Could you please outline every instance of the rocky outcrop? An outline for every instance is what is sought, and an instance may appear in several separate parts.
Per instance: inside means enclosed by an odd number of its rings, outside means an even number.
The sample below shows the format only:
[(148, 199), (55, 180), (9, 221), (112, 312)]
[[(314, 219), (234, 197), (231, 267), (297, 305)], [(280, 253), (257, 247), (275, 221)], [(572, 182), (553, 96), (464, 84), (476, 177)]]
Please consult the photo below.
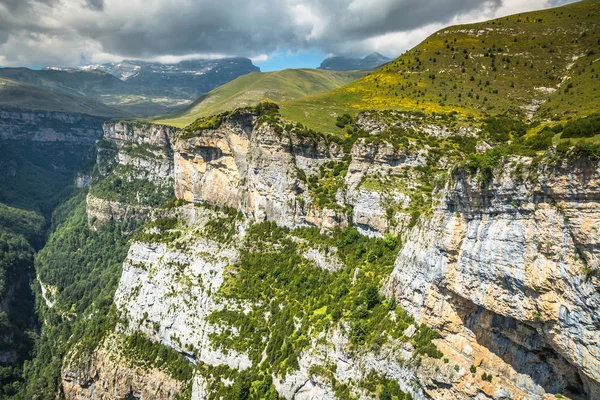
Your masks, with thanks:
[[(193, 362), (242, 370), (256, 366), (244, 352), (224, 351), (210, 343), (211, 335), (231, 328), (210, 323), (209, 314), (227, 308), (244, 310), (249, 304), (215, 300), (228, 265), (235, 263), (240, 250), (239, 243), (249, 222), (266, 220), (290, 227), (311, 225), (332, 229), (353, 222), (363, 234), (381, 236), (387, 232), (402, 236), (403, 246), (383, 290), (419, 321), (437, 329), (443, 336), (435, 341), (445, 360), (420, 359), (419, 365), (398, 361), (412, 359), (412, 345), (391, 340), (378, 352), (349, 352), (345, 328), (341, 325), (314, 339), (301, 355), (298, 370), (283, 377), (273, 376), (278, 392), (286, 398), (333, 398), (332, 388), (315, 373), (314, 365), (335, 365), (335, 381), (348, 383), (360, 398), (358, 381), (371, 371), (393, 378), (416, 398), (545, 399), (558, 392), (577, 400), (600, 397), (599, 317), (596, 311), (600, 305), (597, 258), (600, 222), (600, 175), (598, 165), (584, 159), (569, 164), (550, 154), (539, 164), (526, 157), (512, 157), (494, 171), (492, 179), (456, 168), (426, 201), (434, 205), (424, 214), (417, 207), (429, 161), (427, 146), (414, 151), (381, 141), (359, 139), (348, 154), (337, 144), (303, 136), (293, 129), (259, 121), (252, 111), (238, 111), (216, 129), (177, 133), (163, 128), (109, 128), (107, 139), (118, 144), (114, 163), (141, 171), (136, 177), (174, 185), (176, 197), (191, 203), (203, 203), (240, 210), (248, 219), (237, 225), (235, 238), (227, 241), (205, 235), (206, 222), (217, 217), (212, 209), (190, 205), (178, 208), (181, 236), (176, 241), (136, 242), (131, 246), (115, 300), (124, 322), (119, 328), (125, 333), (142, 332), (148, 337), (181, 352)], [(330, 165), (346, 164), (332, 208), (318, 207), (309, 185)], [(335, 249), (306, 245), (301, 246), (304, 259), (328, 271), (344, 270)], [(123, 220), (134, 208), (88, 198), (89, 218)], [(157, 146), (146, 160), (125, 150), (130, 144)], [(208, 386), (203, 377), (196, 374), (192, 398), (205, 398)], [(147, 219), (156, 209), (138, 210)]]
[(415, 130), (423, 132), (429, 136), (437, 138), (444, 138), (455, 135), (460, 136), (470, 136), (475, 137), (479, 131), (471, 126), (466, 126), (455, 123), (453, 117), (444, 115), (432, 116), (427, 116), (422, 113), (405, 112), (393, 110), (385, 110), (387, 111), (368, 112), (370, 111), (360, 113), (356, 119), (356, 126), (372, 135), (377, 135), (393, 129), (404, 131)]
[[(351, 160), (345, 181), (346, 187), (346, 201), (353, 207), (352, 222), (366, 234), (380, 236), (387, 232), (398, 234), (404, 230), (408, 221), (406, 214), (402, 212), (410, 205), (411, 198), (404, 192), (417, 189), (413, 179), (407, 181), (413, 186), (384, 183), (395, 179), (394, 177), (401, 172), (426, 165), (425, 155), (427, 154), (426, 150), (410, 153), (405, 150), (395, 148), (392, 144), (385, 142), (374, 144), (368, 144), (362, 138), (352, 147)], [(367, 180), (374, 180), (377, 185), (364, 185)]]
[(111, 142), (121, 145), (128, 144), (140, 145), (141, 144), (149, 144), (161, 147), (169, 147), (171, 140), (176, 129), (172, 127), (160, 125), (156, 125), (147, 123), (123, 122), (110, 122), (105, 124), (103, 128), (104, 132), (104, 139)]
[(65, 142), (80, 145), (90, 145), (103, 136), (102, 124), (105, 118), (91, 116), (83, 114), (65, 113), (61, 112), (12, 109), (0, 109), (0, 140), (16, 140), (40, 142)]
[[(335, 380), (340, 383), (352, 385), (374, 372), (399, 382), (403, 391), (412, 395), (415, 400), (423, 400), (427, 398), (416, 382), (416, 378), (413, 367), (409, 365), (400, 365), (397, 360), (406, 360), (411, 358), (413, 349), (410, 344), (397, 342), (392, 340), (377, 352), (354, 352), (349, 350), (349, 342), (346, 333), (351, 330), (349, 324), (344, 324), (339, 327), (321, 335), (313, 340), (309, 349), (304, 352), (299, 362), (299, 369), (281, 379), (276, 378), (274, 382), (279, 394), (287, 399), (306, 400), (314, 399), (331, 400), (338, 398), (332, 389), (328, 378), (320, 375), (320, 367), (333, 365)], [(368, 398), (368, 394), (362, 390), (359, 384), (354, 391), (358, 398)]]
[(135, 360), (130, 360), (121, 353), (119, 340), (116, 334), (106, 338), (104, 342), (94, 351), (80, 350), (84, 353), (73, 351), (64, 362), (61, 374), (63, 390), (66, 398), (71, 399), (106, 400), (149, 399), (171, 399), (185, 388), (185, 382), (181, 382), (173, 378), (168, 374), (158, 369), (135, 365)]
[[(529, 166), (531, 159), (513, 158), (506, 166), (497, 170), (492, 182), (484, 186), (476, 177), (464, 172), (455, 172), (444, 191), (432, 217), (416, 227), (398, 257), (386, 291), (398, 297), (401, 305), (423, 322), (440, 330), (456, 357), (467, 357), (477, 366), (506, 379), (494, 381), (485, 391), (490, 396), (503, 385), (515, 397), (543, 398), (545, 393), (561, 393), (574, 398), (595, 398), (600, 396), (600, 359), (598, 330), (600, 323), (597, 311), (600, 301), (597, 259), (598, 237), (595, 233), (600, 225), (600, 176), (597, 164), (584, 160), (571, 164), (559, 161), (556, 165)], [(530, 170), (530, 177), (518, 178), (523, 167)]]
[[(137, 154), (133, 158), (122, 150), (111, 151), (104, 149), (98, 154), (105, 154), (104, 159), (111, 158), (113, 165), (127, 165), (140, 172), (140, 178), (155, 182), (173, 178), (176, 197), (189, 202), (198, 203), (204, 202), (222, 207), (231, 207), (258, 221), (269, 220), (284, 226), (314, 225), (327, 228), (346, 226), (351, 220), (370, 234), (381, 235), (386, 232), (399, 232), (405, 227), (409, 218), (402, 211), (411, 201), (403, 192), (391, 190), (384, 193), (364, 188), (361, 183), (371, 175), (391, 176), (403, 169), (425, 165), (426, 149), (413, 153), (395, 148), (387, 143), (376, 144), (359, 141), (348, 155), (351, 159), (343, 190), (336, 196), (337, 208), (317, 207), (305, 179), (318, 174), (320, 166), (328, 162), (340, 162), (345, 154), (341, 146), (321, 138), (303, 136), (293, 126), (279, 127), (257, 121), (257, 115), (253, 111), (241, 110), (226, 119), (218, 129), (187, 132), (175, 131), (170, 127), (127, 123), (105, 123), (105, 140), (117, 144), (119, 149), (124, 146), (148, 144), (172, 151), (172, 155), (165, 153), (160, 157), (140, 159)], [(390, 218), (388, 210), (392, 204), (396, 208)], [(100, 166), (111, 163), (99, 159)], [(354, 209), (349, 215), (343, 209)]]
[(286, 226), (304, 225), (308, 223), (311, 199), (306, 183), (301, 180), (299, 170), (306, 176), (314, 175), (320, 164), (330, 159), (329, 155), (337, 150), (329, 148), (324, 142), (317, 142), (302, 138), (288, 131), (277, 132), (273, 127), (266, 123), (254, 125), (256, 118), (252, 112), (239, 112), (216, 130), (197, 132), (192, 138), (176, 139), (173, 146), (175, 153), (175, 192), (177, 197), (190, 202), (206, 202), (214, 205), (231, 207), (241, 210), (247, 215), (257, 220), (271, 220)]
[(189, 225), (189, 232), (177, 242), (182, 245), (170, 246), (174, 243), (151, 243), (137, 242), (132, 245), (124, 265), (120, 283), (115, 296), (115, 303), (126, 323), (122, 328), (127, 332), (141, 331), (154, 340), (169, 346), (185, 354), (193, 361), (201, 361), (210, 365), (224, 364), (237, 369), (247, 368), (251, 363), (244, 354), (225, 353), (212, 346), (208, 337), (219, 329), (208, 322), (206, 316), (229, 305), (217, 303), (212, 295), (218, 291), (223, 281), (224, 268), (233, 263), (237, 256), (237, 249), (203, 236), (203, 227), (210, 219), (217, 218), (218, 214), (207, 209), (190, 205), (186, 207), (180, 219)]
[(86, 204), (87, 218), (90, 226), (95, 227), (97, 224), (102, 225), (110, 221), (114, 221), (121, 222), (134, 220), (145, 221), (149, 219), (151, 215), (155, 214), (155, 210), (153, 207), (138, 205), (134, 205), (111, 200), (108, 200), (96, 197), (89, 193), (86, 199)]

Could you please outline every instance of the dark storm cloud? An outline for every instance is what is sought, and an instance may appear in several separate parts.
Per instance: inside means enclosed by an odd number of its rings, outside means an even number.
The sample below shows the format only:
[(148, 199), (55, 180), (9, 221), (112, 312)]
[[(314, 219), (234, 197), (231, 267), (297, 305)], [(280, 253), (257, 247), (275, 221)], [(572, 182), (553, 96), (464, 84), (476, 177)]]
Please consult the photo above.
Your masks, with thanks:
[[(313, 47), (328, 53), (362, 53), (388, 46), (391, 57), (432, 30), (436, 27), (453, 22), (465, 22), (485, 16), (492, 17), (498, 12), (522, 11), (564, 3), (564, 0), (352, 0), (265, 0), (256, 1), (228, 0), (0, 0), (0, 64), (79, 64), (82, 59), (99, 61), (123, 58), (159, 58), (163, 56), (178, 56), (212, 54), (254, 56), (280, 50), (295, 51)], [(387, 42), (377, 39), (394, 33), (401, 33), (407, 37), (387, 39)]]
[(104, 8), (104, 0), (86, 0), (87, 5), (91, 8), (97, 10), (103, 10)]

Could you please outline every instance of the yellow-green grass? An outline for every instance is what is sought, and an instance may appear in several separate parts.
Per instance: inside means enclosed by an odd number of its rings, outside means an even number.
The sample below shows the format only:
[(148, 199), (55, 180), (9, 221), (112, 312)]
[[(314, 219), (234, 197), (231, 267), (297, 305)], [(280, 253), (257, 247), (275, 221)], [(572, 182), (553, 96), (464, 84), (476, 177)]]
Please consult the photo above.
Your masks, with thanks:
[(283, 103), (282, 114), (286, 117), (300, 122), (314, 129), (333, 133), (341, 131), (335, 125), (335, 116), (347, 112), (352, 114), (369, 109), (394, 109), (423, 111), (429, 114), (457, 111), (460, 117), (481, 117), (485, 115), (509, 114), (526, 119), (550, 119), (563, 120), (587, 115), (600, 109), (600, 0), (588, 0), (556, 8), (520, 14), (481, 23), (449, 27), (432, 35), (420, 44), (380, 69), (339, 89)]
[(277, 102), (281, 102), (290, 100), (339, 87), (362, 76), (367, 72), (361, 71), (332, 71), (312, 69), (288, 69), (280, 71), (262, 73), (254, 72), (240, 77), (204, 95), (188, 107), (178, 112), (154, 118), (153, 122), (180, 127), (185, 127), (198, 118), (212, 115), (242, 107), (253, 106), (264, 100), (269, 100)]

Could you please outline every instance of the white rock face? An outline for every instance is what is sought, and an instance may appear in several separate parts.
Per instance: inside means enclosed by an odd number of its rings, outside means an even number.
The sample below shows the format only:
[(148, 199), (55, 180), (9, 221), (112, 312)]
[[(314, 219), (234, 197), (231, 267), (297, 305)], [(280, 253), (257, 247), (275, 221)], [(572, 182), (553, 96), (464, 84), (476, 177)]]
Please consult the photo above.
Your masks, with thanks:
[(333, 248), (317, 248), (311, 247), (306, 250), (303, 254), (306, 259), (315, 263), (319, 268), (331, 271), (336, 271), (343, 268), (343, 264), (337, 255), (337, 249)]
[[(378, 145), (366, 144), (364, 140), (359, 140), (352, 148), (352, 157), (345, 181), (346, 185), (346, 202), (353, 206), (352, 222), (360, 229), (362, 233), (371, 236), (381, 236), (388, 231), (398, 235), (405, 228), (407, 221), (406, 214), (394, 212), (388, 216), (388, 209), (405, 210), (411, 201), (409, 196), (395, 188), (393, 184), (389, 185), (384, 182), (389, 181), (397, 174), (413, 167), (425, 166), (426, 162), (424, 157), (425, 153), (409, 154), (402, 150), (397, 150), (390, 144), (386, 142)], [(369, 179), (380, 182), (377, 188), (365, 187), (364, 182)]]
[(145, 143), (155, 145), (161, 147), (168, 147), (174, 132), (174, 128), (167, 126), (157, 125), (142, 123), (112, 122), (104, 124), (103, 128), (104, 132), (104, 139), (119, 144), (133, 144), (137, 145)]
[[(585, 278), (585, 270), (597, 270), (598, 229), (600, 225), (600, 174), (596, 166), (582, 161), (573, 166), (560, 165), (536, 171), (539, 183), (518, 182), (513, 177), (515, 164), (526, 160), (513, 160), (512, 166), (499, 171), (491, 185), (483, 189), (477, 180), (465, 175), (458, 175), (448, 184), (432, 218), (413, 230), (411, 237), (398, 256), (387, 290), (396, 295), (402, 305), (419, 320), (445, 332), (449, 347), (475, 361), (483, 358), (485, 367), (497, 374), (507, 375), (514, 396), (542, 397), (544, 392), (561, 392), (575, 397), (584, 391), (592, 398), (599, 397), (600, 367), (600, 318), (597, 311), (600, 304), (598, 275)], [(569, 389), (570, 384), (579, 381), (581, 386)]]
[(400, 365), (398, 360), (412, 358), (412, 346), (405, 343), (396, 342), (392, 339), (376, 354), (367, 352), (359, 353), (349, 351), (349, 344), (347, 336), (343, 332), (349, 331), (350, 327), (346, 323), (344, 328), (337, 327), (313, 340), (309, 349), (303, 352), (299, 362), (299, 370), (289, 374), (282, 380), (275, 377), (274, 383), (280, 395), (288, 399), (320, 399), (327, 400), (336, 398), (328, 380), (312, 372), (313, 367), (335, 365), (335, 377), (336, 381), (350, 385), (353, 389), (353, 393), (361, 398), (367, 398), (367, 394), (362, 391), (360, 387), (354, 385), (373, 371), (398, 382), (402, 390), (412, 395), (415, 400), (419, 400), (427, 398), (422, 391), (416, 384), (416, 377), (412, 368)]
[(194, 209), (194, 223), (190, 226), (191, 232), (178, 242), (187, 244), (186, 249), (174, 249), (163, 243), (147, 243), (137, 242), (132, 245), (123, 266), (123, 272), (119, 286), (115, 295), (115, 303), (128, 324), (122, 328), (127, 332), (142, 331), (154, 341), (160, 342), (185, 354), (194, 361), (198, 360), (210, 365), (219, 365), (224, 364), (236, 369), (244, 369), (252, 365), (247, 356), (230, 351), (224, 353), (218, 349), (214, 349), (209, 340), (210, 334), (221, 331), (218, 326), (213, 326), (206, 321), (206, 316), (228, 305), (217, 304), (212, 295), (218, 291), (223, 281), (223, 274), (226, 266), (234, 262), (238, 255), (235, 249), (199, 236), (198, 231), (214, 214), (204, 209)]
[(203, 131), (189, 139), (177, 138), (174, 144), (175, 154), (175, 192), (177, 197), (190, 202), (207, 202), (214, 205), (232, 207), (243, 211), (245, 215), (259, 221), (270, 220), (284, 226), (306, 225), (310, 207), (311, 198), (306, 184), (299, 179), (299, 169), (309, 176), (315, 172), (320, 164), (327, 160), (326, 153), (328, 149), (320, 145), (296, 137), (286, 132), (278, 133), (266, 124), (253, 127), (256, 118), (251, 113), (239, 112), (215, 131)]
[[(420, 322), (436, 328), (443, 337), (435, 342), (446, 360), (422, 359), (420, 365), (411, 364), (412, 346), (391, 340), (378, 351), (351, 352), (346, 334), (348, 327), (335, 326), (315, 339), (301, 355), (298, 371), (273, 379), (278, 392), (287, 399), (330, 399), (335, 395), (327, 380), (317, 375), (315, 365), (335, 365), (335, 380), (349, 384), (358, 398), (368, 397), (355, 385), (371, 371), (394, 379), (416, 399), (547, 399), (559, 392), (576, 399), (600, 398), (600, 296), (598, 276), (598, 252), (600, 237), (600, 168), (589, 162), (537, 167), (527, 177), (523, 174), (532, 160), (517, 157), (495, 172), (494, 181), (487, 185), (464, 172), (455, 172), (445, 187), (437, 190), (432, 214), (423, 215), (412, 230), (408, 230), (415, 170), (426, 165), (427, 149), (409, 154), (386, 143), (370, 144), (360, 139), (351, 151), (348, 171), (335, 199), (339, 206), (352, 206), (351, 219), (365, 235), (380, 236), (388, 232), (402, 234), (403, 246), (384, 291)], [(346, 213), (315, 206), (302, 175), (314, 176), (324, 162), (343, 159), (342, 150), (270, 128), (265, 124), (254, 127), (255, 115), (241, 111), (216, 130), (197, 132), (190, 139), (156, 129), (156, 142), (173, 148), (173, 168), (169, 170), (169, 163), (121, 159), (127, 165), (135, 164), (158, 180), (172, 175), (177, 198), (235, 208), (254, 221), (270, 220), (289, 227), (313, 224), (324, 228), (343, 226), (349, 222)], [(240, 309), (250, 305), (218, 302), (215, 294), (221, 286), (226, 268), (238, 258), (240, 235), (231, 243), (219, 243), (202, 235), (202, 228), (213, 215), (208, 209), (185, 206), (185, 235), (174, 243), (133, 243), (126, 261), (115, 302), (127, 322), (119, 328), (125, 332), (142, 331), (151, 338), (186, 354), (191, 360), (215, 366), (224, 365), (241, 370), (253, 366), (247, 355), (213, 348), (208, 337), (226, 328), (208, 323), (207, 316), (226, 307)], [(318, 267), (336, 272), (343, 266), (335, 251), (307, 245), (301, 254)], [(193, 380), (193, 400), (206, 398), (208, 385), (199, 374)], [(136, 137), (143, 142), (143, 134), (124, 127), (110, 134), (116, 137)], [(89, 215), (102, 215), (92, 210), (103, 208), (88, 199)], [(406, 336), (415, 336), (416, 326), (406, 330)], [(126, 218), (111, 207), (111, 213)]]

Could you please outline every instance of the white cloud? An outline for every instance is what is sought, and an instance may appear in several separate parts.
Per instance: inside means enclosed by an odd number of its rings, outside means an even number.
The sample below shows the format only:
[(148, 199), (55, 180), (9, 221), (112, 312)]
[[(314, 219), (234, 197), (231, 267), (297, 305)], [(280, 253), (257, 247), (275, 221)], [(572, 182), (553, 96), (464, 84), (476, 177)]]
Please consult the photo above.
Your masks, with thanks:
[(256, 61), (263, 61), (267, 55), (289, 50), (293, 52), (316, 48), (327, 54), (362, 55), (375, 51), (393, 57), (415, 45), (436, 30), (449, 24), (471, 22), (550, 6), (566, 0), (345, 0), (260, 0), (251, 1), (229, 0), (53, 0), (0, 0), (0, 65), (77, 65), (83, 61), (102, 62), (131, 58), (165, 62), (172, 62), (192, 58), (213, 58), (224, 55), (252, 56)]
[(250, 58), (252, 62), (256, 63), (263, 62), (267, 62), (265, 61), (269, 60), (269, 56), (266, 54), (261, 54), (251, 57)]

